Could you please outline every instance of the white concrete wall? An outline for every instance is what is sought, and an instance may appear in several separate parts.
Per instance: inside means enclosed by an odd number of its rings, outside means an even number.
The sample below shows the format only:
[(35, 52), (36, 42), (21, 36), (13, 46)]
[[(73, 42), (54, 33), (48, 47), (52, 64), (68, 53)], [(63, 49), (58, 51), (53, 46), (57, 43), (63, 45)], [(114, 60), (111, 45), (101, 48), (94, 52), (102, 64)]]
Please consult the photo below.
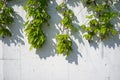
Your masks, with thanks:
[[(57, 55), (55, 49), (55, 36), (58, 32), (57, 26), (58, 26), (60, 18), (55, 9), (56, 5), (61, 3), (64, 0), (53, 0), (49, 5), (49, 10), (48, 8), (49, 13), (51, 16), (50, 25), (52, 26), (48, 27), (45, 27), (44, 30), (48, 40), (42, 48), (38, 50), (34, 50), (30, 51), (29, 48), (29, 44), (27, 43), (27, 39), (24, 32), (23, 27), (23, 23), (26, 21), (25, 16), (26, 14), (22, 7), (25, 2), (25, 0), (14, 0), (14, 1), (9, 4), (14, 8), (14, 9), (16, 13), (15, 21), (12, 25), (11, 27), (11, 31), (13, 35), (11, 38), (5, 38), (0, 40), (0, 80), (120, 80), (120, 35), (119, 35), (108, 40), (104, 42), (100, 42), (97, 44), (94, 43), (90, 45), (87, 41), (82, 38), (81, 32), (75, 33), (73, 33), (72, 37), (73, 41), (73, 45), (74, 49), (69, 58), (67, 58), (61, 55)], [(70, 9), (72, 9), (77, 17), (79, 24), (85, 23), (86, 20), (85, 17), (87, 14), (87, 10), (79, 2), (79, 0), (69, 0), (68, 5)], [(120, 25), (118, 24), (116, 23), (116, 25)]]

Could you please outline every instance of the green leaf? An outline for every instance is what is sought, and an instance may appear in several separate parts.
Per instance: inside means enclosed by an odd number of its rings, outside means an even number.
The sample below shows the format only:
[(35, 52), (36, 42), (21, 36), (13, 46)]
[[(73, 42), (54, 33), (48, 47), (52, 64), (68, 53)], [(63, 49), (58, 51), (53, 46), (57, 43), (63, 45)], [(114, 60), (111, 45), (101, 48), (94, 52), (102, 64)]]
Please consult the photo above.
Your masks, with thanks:
[(92, 28), (90, 27), (86, 27), (85, 31), (90, 32), (92, 31)]
[(88, 40), (92, 40), (92, 36), (89, 34), (84, 34), (83, 37)]
[(117, 35), (119, 33), (114, 29), (110, 29), (112, 33), (112, 35)]
[(86, 18), (91, 19), (92, 19), (94, 15), (93, 14), (91, 15), (87, 15)]
[(80, 28), (84, 30), (86, 29), (86, 26), (85, 25), (81, 25)]

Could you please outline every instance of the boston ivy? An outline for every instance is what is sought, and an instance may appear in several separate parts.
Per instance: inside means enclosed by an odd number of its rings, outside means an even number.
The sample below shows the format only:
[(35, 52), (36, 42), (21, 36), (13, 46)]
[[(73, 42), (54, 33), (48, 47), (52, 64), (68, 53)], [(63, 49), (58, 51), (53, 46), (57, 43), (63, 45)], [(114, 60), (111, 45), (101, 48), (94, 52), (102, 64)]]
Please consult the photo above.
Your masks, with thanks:
[(7, 4), (9, 0), (0, 0), (0, 35), (1, 37), (10, 36), (12, 35), (9, 29), (9, 25), (13, 23), (11, 22), (15, 21), (13, 19), (13, 15), (14, 11), (13, 8), (9, 7)]
[(31, 48), (41, 48), (44, 43), (45, 43), (46, 39), (46, 37), (43, 31), (42, 32), (42, 27), (46, 25), (45, 24), (49, 25), (48, 21), (50, 18), (50, 16), (47, 12), (48, 0), (26, 0), (26, 2), (24, 6), (25, 11), (26, 9), (27, 15), (27, 20), (25, 24), (25, 30), (26, 34), (28, 37), (28, 41), (31, 45)]
[[(63, 3), (61, 4), (56, 7), (57, 11), (58, 11), (63, 15), (63, 19), (61, 21), (60, 19), (61, 28), (60, 26), (61, 30), (60, 28), (61, 32), (61, 33), (57, 35), (57, 49), (56, 49), (58, 54), (64, 54), (68, 56), (69, 55), (70, 55), (71, 50), (72, 52), (72, 42), (70, 38), (70, 35), (68, 33), (70, 30), (75, 30), (75, 28), (73, 24), (72, 20), (74, 16), (74, 14), (72, 10), (68, 9), (65, 3)], [(67, 33), (65, 33), (66, 31)]]
[[(80, 26), (84, 31), (83, 37), (89, 41), (89, 42), (92, 41), (96, 40), (96, 37), (99, 40), (104, 40), (108, 38), (109, 37), (117, 35), (118, 33), (113, 24), (111, 23), (114, 18), (118, 16), (120, 16), (118, 13), (113, 11), (111, 7), (115, 2), (116, 1), (110, 0), (82, 0), (86, 5), (87, 6), (89, 11), (92, 11), (92, 14), (85, 17), (89, 19), (89, 20), (87, 24), (84, 24)], [(48, 1), (50, 0), (26, 0), (26, 2), (24, 6), (24, 10), (28, 13), (27, 14), (26, 16), (27, 20), (25, 23), (25, 32), (28, 38), (28, 43), (32, 45), (31, 46), (30, 49), (35, 48), (37, 49), (42, 47), (46, 40), (47, 40), (43, 30), (41, 29), (45, 26), (49, 26), (49, 22), (50, 16), (47, 11), (48, 5)], [(62, 54), (68, 56), (69, 56), (71, 51), (72, 51), (72, 41), (70, 37), (70, 34), (72, 30), (76, 31), (77, 29), (74, 27), (73, 22), (74, 14), (72, 10), (67, 7), (66, 3), (63, 2), (63, 3), (57, 6), (56, 9), (59, 13), (61, 13), (63, 17), (60, 21), (60, 25), (62, 25), (59, 27), (60, 33), (56, 35), (57, 45), (56, 49), (58, 54)], [(9, 29), (9, 25), (14, 21), (13, 18), (14, 9), (12, 8), (7, 5), (8, 1), (12, 1), (10, 0), (0, 0), (0, 36), (4, 37), (6, 36), (10, 36), (12, 35)]]
[(57, 42), (57, 48), (56, 49), (58, 53), (59, 54), (63, 54), (69, 56), (70, 55), (70, 51), (72, 51), (72, 43), (68, 34), (59, 34), (56, 36), (58, 44)]
[(99, 40), (104, 40), (109, 37), (112, 36), (117, 35), (118, 32), (117, 31), (114, 26), (111, 22), (117, 15), (118, 17), (118, 13), (114, 12), (111, 7), (110, 4), (111, 6), (113, 2), (109, 2), (109, 0), (106, 1), (106, 0), (101, 1), (97, 0), (85, 0), (85, 2), (88, 6), (88, 9), (93, 11), (93, 14), (86, 17), (89, 19), (90, 19), (90, 20), (87, 25), (81, 25), (81, 27), (86, 33), (82, 36), (85, 38), (89, 41), (93, 41), (96, 36)]

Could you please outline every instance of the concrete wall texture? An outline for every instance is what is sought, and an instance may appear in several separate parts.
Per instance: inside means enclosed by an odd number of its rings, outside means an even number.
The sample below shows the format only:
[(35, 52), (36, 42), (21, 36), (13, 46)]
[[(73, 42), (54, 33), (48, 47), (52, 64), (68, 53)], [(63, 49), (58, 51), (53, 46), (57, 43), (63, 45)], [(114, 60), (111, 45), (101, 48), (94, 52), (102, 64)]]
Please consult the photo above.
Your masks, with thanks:
[[(56, 54), (55, 45), (55, 36), (59, 31), (57, 27), (59, 26), (59, 20), (62, 18), (58, 15), (61, 15), (56, 12), (55, 6), (65, 0), (56, 0), (50, 1), (48, 11), (51, 16), (50, 25), (50, 27), (44, 27), (44, 31), (47, 37), (47, 41), (43, 47), (42, 49), (36, 50), (34, 49), (30, 51), (29, 49), (29, 45), (27, 41), (27, 37), (25, 35), (23, 25), (26, 20), (25, 15), (26, 17), (26, 12), (24, 11), (22, 6), (24, 5), (25, 1), (26, 0), (12, 0), (9, 5), (13, 7), (16, 13), (15, 16), (15, 21), (11, 26), (11, 31), (13, 36), (10, 38), (1, 38), (0, 43), (0, 80), (120, 80), (120, 35), (111, 38), (103, 42), (94, 43), (90, 44), (86, 40), (82, 38), (82, 35), (80, 31), (77, 33), (73, 33), (72, 37), (73, 41), (73, 48), (74, 48), (70, 56), (67, 59), (65, 56), (59, 55)], [(85, 16), (88, 14), (87, 10), (88, 9), (83, 7), (82, 3), (80, 3), (80, 0), (69, 0), (68, 3), (69, 8), (73, 10), (76, 16), (78, 21), (75, 21), (79, 24), (82, 24), (86, 22)], [(114, 25), (119, 26), (120, 21), (119, 20), (117, 24), (116, 20)], [(116, 11), (117, 9), (120, 11), (118, 6), (116, 6)]]

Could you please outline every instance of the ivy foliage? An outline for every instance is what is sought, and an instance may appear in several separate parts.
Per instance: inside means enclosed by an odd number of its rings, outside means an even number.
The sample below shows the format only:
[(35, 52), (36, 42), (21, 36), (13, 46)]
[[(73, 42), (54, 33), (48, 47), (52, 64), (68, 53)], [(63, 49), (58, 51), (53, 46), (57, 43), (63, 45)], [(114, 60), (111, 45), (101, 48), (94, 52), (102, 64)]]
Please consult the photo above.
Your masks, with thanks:
[(63, 18), (60, 22), (60, 24), (62, 24), (65, 29), (76, 30), (76, 29), (73, 24), (74, 13), (73, 12), (70, 8), (69, 10), (68, 8), (64, 2), (63, 3), (56, 7), (56, 10), (60, 12), (63, 16)]
[(12, 35), (9, 29), (9, 25), (12, 24), (13, 20), (14, 22), (13, 15), (14, 12), (13, 8), (12, 8), (7, 5), (8, 1), (9, 0), (0, 0), (0, 36), (3, 37), (8, 36), (12, 36)]
[(42, 29), (42, 27), (46, 25), (47, 26), (49, 25), (48, 21), (50, 18), (50, 16), (47, 11), (48, 4), (48, 0), (26, 0), (26, 2), (24, 6), (24, 10), (27, 12), (27, 16), (25, 17), (27, 17), (27, 21), (25, 23), (25, 30), (26, 34), (28, 37), (28, 43), (32, 45), (31, 46), (30, 49), (34, 48), (38, 48), (37, 49), (42, 47), (46, 40), (46, 37)]
[(68, 9), (67, 5), (64, 3), (61, 4), (56, 7), (56, 10), (60, 12), (62, 14), (63, 18), (63, 19), (60, 20), (61, 27), (59, 27), (64, 29), (59, 29), (64, 31), (60, 31), (63, 33), (57, 35), (56, 37), (57, 39), (57, 48), (56, 49), (58, 54), (63, 54), (67, 56), (69, 56), (71, 51), (72, 51), (72, 42), (70, 38), (70, 36), (67, 32), (66, 34), (65, 31), (68, 32), (70, 30), (71, 31), (72, 30), (76, 30), (76, 29), (73, 24), (73, 20), (74, 14), (72, 10), (70, 9)]
[(57, 42), (57, 49), (56, 47), (58, 54), (63, 54), (69, 56), (70, 55), (70, 51), (72, 51), (72, 43), (68, 34), (59, 34), (56, 36), (58, 44)]
[(81, 25), (81, 27), (85, 32), (85, 34), (83, 34), (83, 37), (87, 39), (89, 41), (93, 41), (96, 36), (99, 40), (104, 40), (111, 36), (114, 36), (118, 34), (118, 33), (114, 26), (111, 22), (114, 18), (118, 16), (118, 13), (113, 11), (110, 5), (114, 2), (109, 2), (109, 0), (108, 1), (104, 0), (101, 2), (98, 1), (100, 0), (85, 0), (85, 2), (87, 5), (89, 10), (93, 11), (93, 14), (86, 16), (86, 18), (88, 18), (90, 20), (87, 25)]

